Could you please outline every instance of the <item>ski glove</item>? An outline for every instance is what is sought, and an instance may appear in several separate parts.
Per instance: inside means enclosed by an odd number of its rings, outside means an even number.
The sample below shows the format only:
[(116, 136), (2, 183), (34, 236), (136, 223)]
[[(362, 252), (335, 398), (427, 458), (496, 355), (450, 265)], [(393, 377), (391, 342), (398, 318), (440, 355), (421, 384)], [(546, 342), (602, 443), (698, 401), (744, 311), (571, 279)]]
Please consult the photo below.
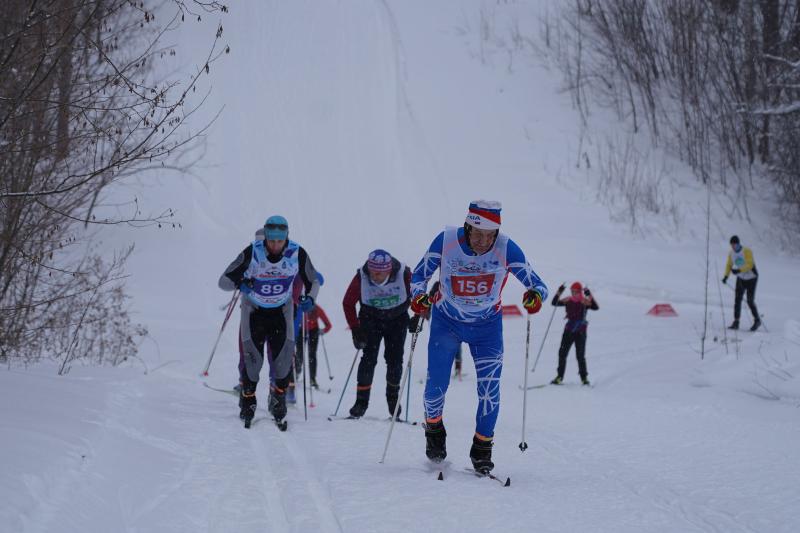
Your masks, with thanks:
[(534, 314), (540, 311), (542, 306), (542, 300), (541, 296), (538, 291), (532, 290), (527, 290), (523, 296), (523, 306), (529, 314)]
[(239, 285), (239, 290), (244, 294), (248, 294), (252, 292), (254, 288), (254, 280), (251, 278), (243, 278)]
[(310, 312), (314, 307), (314, 299), (310, 296), (304, 295), (299, 298), (298, 303), (300, 310), (305, 313)]
[(423, 317), (419, 314), (415, 314), (410, 320), (408, 328), (409, 333), (413, 334), (418, 332), (418, 327), (420, 333), (422, 330), (422, 323), (424, 323)]
[(351, 330), (354, 347), (358, 350), (363, 350), (366, 346), (366, 336), (360, 327), (355, 327)]
[(422, 293), (412, 299), (411, 306), (412, 311), (417, 315), (421, 315), (425, 314), (430, 310), (431, 306), (431, 301), (426, 293)]
[(722, 279), (722, 283), (724, 284), (728, 284), (727, 283), (728, 276), (724, 276)]
[(738, 269), (732, 269), (731, 271), (734, 275), (738, 275), (740, 272), (740, 270)]
[(558, 288), (557, 290), (557, 294), (562, 294), (566, 288), (565, 284), (561, 284)]

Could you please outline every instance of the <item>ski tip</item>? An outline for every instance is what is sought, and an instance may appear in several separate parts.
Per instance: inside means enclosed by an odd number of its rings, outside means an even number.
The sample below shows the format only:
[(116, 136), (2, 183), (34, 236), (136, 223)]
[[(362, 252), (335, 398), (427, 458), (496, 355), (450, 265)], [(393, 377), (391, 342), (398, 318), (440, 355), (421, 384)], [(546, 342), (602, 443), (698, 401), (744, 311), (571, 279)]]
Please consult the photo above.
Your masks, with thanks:
[(437, 478), (439, 481), (443, 481), (444, 479), (443, 473), (444, 472), (440, 471)]
[(505, 487), (509, 487), (511, 484), (510, 476), (509, 478), (508, 476), (503, 486)]

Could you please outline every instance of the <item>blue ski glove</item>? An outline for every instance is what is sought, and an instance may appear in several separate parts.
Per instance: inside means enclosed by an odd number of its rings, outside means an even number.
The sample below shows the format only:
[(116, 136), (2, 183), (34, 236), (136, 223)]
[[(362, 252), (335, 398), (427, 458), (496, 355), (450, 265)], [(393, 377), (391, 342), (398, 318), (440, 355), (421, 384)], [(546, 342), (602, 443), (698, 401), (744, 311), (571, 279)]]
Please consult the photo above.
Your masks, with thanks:
[(314, 306), (314, 299), (310, 296), (304, 295), (299, 298), (298, 303), (299, 307), (302, 312), (306, 313), (312, 310)]
[(248, 294), (252, 292), (254, 287), (254, 280), (250, 278), (243, 278), (239, 285), (239, 290), (244, 294)]

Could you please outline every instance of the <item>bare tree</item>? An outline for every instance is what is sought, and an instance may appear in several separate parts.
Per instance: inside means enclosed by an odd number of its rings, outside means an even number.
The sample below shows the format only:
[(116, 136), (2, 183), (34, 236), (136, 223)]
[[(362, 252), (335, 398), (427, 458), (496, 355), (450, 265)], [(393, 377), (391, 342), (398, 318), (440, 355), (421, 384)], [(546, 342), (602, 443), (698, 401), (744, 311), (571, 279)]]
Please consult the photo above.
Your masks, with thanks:
[[(202, 94), (189, 104), (200, 78), (209, 74), (211, 64), (229, 49), (221, 47), (222, 25), (218, 26), (199, 67), (184, 79), (158, 79), (155, 66), (159, 60), (177, 53), (163, 41), (165, 34), (189, 17), (199, 19), (204, 13), (228, 11), (224, 5), (214, 2), (172, 0), (157, 6), (145, 1), (113, 0), (12, 0), (0, 4), (0, 358), (30, 361), (44, 356), (62, 360), (61, 372), (67, 372), (70, 360), (83, 357), (116, 363), (136, 353), (137, 339), (147, 331), (130, 321), (123, 292), (124, 262), (132, 250), (121, 250), (110, 259), (92, 244), (94, 226), (122, 224), (173, 224), (171, 209), (155, 215), (145, 214), (136, 199), (129, 206), (129, 215), (99, 215), (107, 189), (113, 184), (152, 169), (173, 166), (178, 157), (196, 145), (204, 129), (190, 133), (184, 124), (203, 102)], [(160, 25), (155, 19), (156, 9), (159, 14), (171, 12), (171, 18)]]

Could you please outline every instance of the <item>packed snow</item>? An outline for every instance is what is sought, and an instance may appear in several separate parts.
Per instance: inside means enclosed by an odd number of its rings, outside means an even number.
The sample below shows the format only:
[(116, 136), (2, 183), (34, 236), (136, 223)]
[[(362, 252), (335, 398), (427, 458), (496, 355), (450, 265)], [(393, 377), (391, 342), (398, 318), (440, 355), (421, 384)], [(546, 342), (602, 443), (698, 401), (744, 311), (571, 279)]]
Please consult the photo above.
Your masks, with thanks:
[[(62, 378), (50, 364), (0, 371), (0, 532), (452, 531), (793, 532), (800, 530), (800, 290), (800, 260), (781, 251), (770, 229), (775, 223), (767, 201), (753, 206), (752, 222), (729, 215), (719, 202), (712, 203), (709, 333), (701, 361), (705, 273), (705, 192), (680, 163), (670, 158), (682, 215), (677, 227), (654, 216), (652, 226), (671, 229), (633, 234), (596, 200), (592, 171), (575, 167), (581, 127), (557, 72), (534, 46), (513, 46), (507, 30), (512, 20), (537, 41), (540, 14), (555, 9), (547, 2), (397, 0), (345, 2), (307, 1), (236, 3), (222, 19), (231, 54), (216, 64), (207, 117), (225, 107), (208, 134), (206, 154), (192, 176), (164, 175), (159, 185), (135, 192), (148, 205), (174, 207), (184, 229), (109, 232), (107, 245), (137, 241), (129, 268), (135, 318), (151, 329), (138, 358), (118, 368), (74, 367)], [(390, 424), (383, 395), (385, 364), (379, 359), (367, 418), (330, 421), (355, 354), (340, 304), (347, 285), (372, 248), (383, 247), (413, 267), (442, 227), (462, 224), (469, 202), (480, 197), (503, 202), (503, 230), (520, 245), (551, 290), (578, 279), (591, 288), (601, 309), (590, 313), (587, 358), (592, 388), (580, 386), (574, 354), (570, 354), (565, 384), (527, 391), (526, 451), (521, 453), (526, 317), (504, 320), (505, 364), (494, 452), (495, 474), (511, 478), (510, 488), (467, 472), (477, 399), (471, 358), (465, 353), (465, 376), (452, 380), (445, 409), (449, 453), (443, 482), (425, 457), (422, 404), (428, 338), (427, 323), (414, 353), (409, 396), (408, 424), (395, 425), (385, 463), (379, 463)], [(217, 278), (274, 212), (288, 217), (291, 237), (303, 245), (326, 280), (318, 299), (335, 324), (319, 353), (318, 382), (327, 392), (315, 392), (305, 421), (302, 400), (288, 410), (289, 431), (280, 433), (267, 415), (263, 382), (255, 425), (243, 430), (235, 397), (223, 391), (238, 383), (237, 313), (226, 329), (206, 379), (200, 375), (215, 341), (231, 294), (217, 289)], [(733, 290), (719, 284), (731, 234), (753, 249), (761, 276), (756, 297), (766, 327), (751, 334), (749, 310), (743, 308), (742, 332), (725, 331), (732, 314)], [(545, 342), (529, 385), (547, 384), (555, 375), (564, 310), (559, 309), (544, 340), (552, 309), (548, 302), (531, 321), (530, 365)], [(181, 49), (201, 50), (217, 27), (210, 19), (174, 35)], [(510, 278), (502, 301), (520, 306), (522, 287)], [(671, 303), (678, 317), (655, 317), (645, 314), (655, 303)], [(597, 131), (624, 127), (597, 109)], [(338, 413), (345, 414), (356, 396), (352, 377)]]

